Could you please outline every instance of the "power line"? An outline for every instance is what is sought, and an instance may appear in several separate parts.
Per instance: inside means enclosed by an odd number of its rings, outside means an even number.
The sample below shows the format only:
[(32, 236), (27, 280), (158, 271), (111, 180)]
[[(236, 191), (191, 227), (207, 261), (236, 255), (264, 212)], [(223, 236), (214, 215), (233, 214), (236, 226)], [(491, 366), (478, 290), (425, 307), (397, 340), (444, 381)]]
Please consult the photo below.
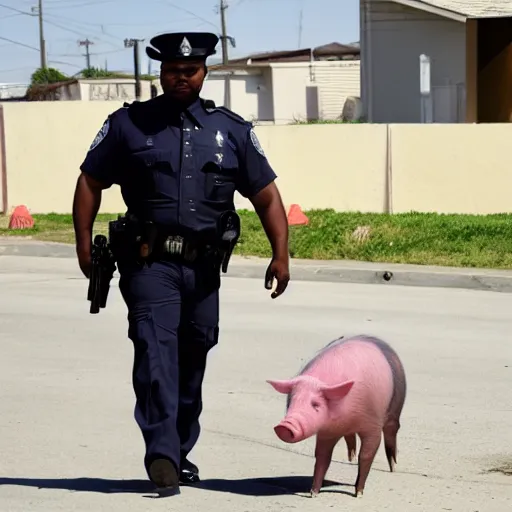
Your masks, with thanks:
[(197, 19), (202, 21), (205, 23), (215, 27), (218, 31), (218, 25), (212, 22), (181, 6), (169, 0), (163, 0), (161, 1), (171, 6), (176, 9), (186, 13), (192, 16)]
[[(64, 0), (61, 5), (57, 5), (55, 8), (60, 10), (61, 9), (76, 8), (89, 6), (108, 3), (111, 3), (118, 0), (102, 0), (90, 1), (85, 3), (69, 5), (69, 1), (68, 0)], [(52, 3), (52, 6), (57, 4), (56, 3)]]
[(7, 38), (0, 36), (0, 40), (4, 40), (16, 45), (27, 48), (37, 51), (41, 51), (39, 49), (21, 42), (17, 41)]
[(0, 3), (0, 7), (13, 11), (20, 14), (31, 16), (33, 16), (34, 15), (29, 12), (25, 11), (15, 8), (11, 7), (11, 6)]
[(14, 17), (19, 16), (27, 13), (14, 13), (4, 16), (0, 17), (0, 20), (2, 20)]
[[(94, 56), (112, 54), (123, 52), (125, 52), (125, 48), (121, 48), (116, 50), (111, 50), (96, 52), (90, 52), (90, 56)], [(83, 57), (81, 55), (65, 53), (60, 54), (58, 53), (53, 53), (50, 55), (57, 57), (66, 57), (79, 58)]]
[(32, 13), (25, 11), (0, 3), (0, 7), (13, 11), (17, 13), (29, 16), (33, 16), (36, 12), (39, 19), (39, 32), (40, 46), (41, 68), (46, 68), (47, 66), (46, 50), (44, 37), (43, 26), (43, 11), (42, 0), (38, 0), (38, 7), (32, 7)]
[[(49, 15), (47, 14), (45, 17), (45, 23), (47, 23), (57, 27), (65, 31), (79, 35), (82, 37), (86, 37), (86, 33), (96, 34), (100, 32), (98, 32), (89, 28), (82, 29), (79, 25), (85, 26), (86, 25), (95, 25), (93, 24), (87, 24), (79, 22), (74, 21), (73, 19), (54, 15), (53, 14)], [(118, 45), (111, 42), (100, 37), (97, 34), (93, 39), (118, 48)], [(119, 37), (108, 33), (104, 30), (101, 30), (102, 35), (109, 37), (118, 41)], [(48, 19), (48, 16), (66, 22), (68, 26), (64, 26), (54, 21)], [(75, 24), (75, 27), (71, 26)], [(73, 24), (70, 26), (68, 25)]]

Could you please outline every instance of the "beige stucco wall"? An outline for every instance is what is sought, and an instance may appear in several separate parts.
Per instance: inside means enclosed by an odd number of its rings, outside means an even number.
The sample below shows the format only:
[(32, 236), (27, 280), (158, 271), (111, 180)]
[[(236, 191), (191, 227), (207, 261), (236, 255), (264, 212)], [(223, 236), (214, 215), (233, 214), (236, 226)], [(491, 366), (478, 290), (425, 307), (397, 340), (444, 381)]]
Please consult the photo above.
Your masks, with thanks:
[[(512, 131), (511, 124), (381, 125), (354, 125), (257, 126), (256, 131), (271, 163), (279, 176), (278, 181), (285, 203), (298, 203), (304, 208), (331, 208), (341, 211), (385, 211), (388, 191), (387, 176), (390, 169), (392, 208), (393, 212), (422, 211), (479, 213), (512, 212), (512, 169), (509, 150)], [(35, 103), (3, 104), (6, 136), (6, 163), (9, 207), (24, 204), (34, 213), (58, 212), (69, 214), (79, 166), (91, 142), (108, 114), (121, 106), (121, 102), (43, 102)], [(100, 211), (121, 213), (125, 209), (118, 187), (105, 192)], [(236, 206), (245, 207), (251, 204), (237, 195)], [(387, 152), (389, 136), (389, 159)]]
[(279, 183), (285, 203), (298, 203), (304, 208), (331, 208), (342, 210), (382, 211), (385, 203), (386, 151), (386, 135), (387, 127), (383, 125), (343, 125), (311, 125), (273, 126), (257, 127), (257, 133), (269, 160), (279, 177)]
[(512, 212), (512, 166), (510, 162), (510, 142), (512, 138), (512, 125), (494, 124), (426, 124), (424, 125), (393, 125), (391, 131), (393, 202), (393, 209), (395, 213), (411, 211), (482, 214)]
[[(90, 145), (109, 113), (121, 107), (124, 102), (64, 102), (36, 102), (3, 104), (4, 115), (8, 200), (9, 207), (25, 204), (34, 212), (71, 212), (72, 194), (79, 172), (79, 167)], [(118, 190), (109, 190), (104, 193), (102, 211), (118, 211), (121, 205)]]

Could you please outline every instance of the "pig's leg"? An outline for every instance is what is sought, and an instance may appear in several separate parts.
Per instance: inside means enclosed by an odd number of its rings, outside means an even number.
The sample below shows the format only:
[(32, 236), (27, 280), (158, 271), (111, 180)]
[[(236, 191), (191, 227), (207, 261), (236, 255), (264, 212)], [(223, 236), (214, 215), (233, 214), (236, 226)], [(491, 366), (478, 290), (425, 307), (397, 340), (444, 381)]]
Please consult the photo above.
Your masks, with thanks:
[(394, 472), (395, 466), (397, 462), (397, 434), (400, 427), (399, 420), (394, 419), (390, 418), (387, 422), (383, 429), (385, 447), (386, 455), (389, 465), (391, 472)]
[(311, 490), (311, 496), (315, 497), (318, 495), (323, 484), (324, 479), (332, 459), (333, 450), (340, 438), (338, 437), (332, 438), (320, 437), (317, 435), (315, 454), (315, 463), (312, 487)]
[(345, 439), (348, 451), (348, 458), (350, 462), (352, 462), (356, 456), (357, 449), (357, 445), (356, 434), (353, 434), (345, 436)]
[(382, 436), (382, 431), (380, 427), (371, 432), (361, 433), (359, 435), (361, 439), (361, 446), (359, 454), (359, 461), (358, 474), (355, 487), (356, 489), (356, 497), (362, 496), (367, 478), (374, 459), (380, 445)]

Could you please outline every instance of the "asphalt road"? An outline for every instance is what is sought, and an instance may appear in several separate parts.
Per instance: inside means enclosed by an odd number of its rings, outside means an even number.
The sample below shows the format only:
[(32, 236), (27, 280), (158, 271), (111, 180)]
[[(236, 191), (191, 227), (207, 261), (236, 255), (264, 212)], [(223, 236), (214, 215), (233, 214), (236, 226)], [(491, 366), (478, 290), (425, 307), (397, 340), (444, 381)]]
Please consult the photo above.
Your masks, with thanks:
[[(5, 512), (113, 511), (249, 511), (324, 510), (431, 512), (503, 512), (512, 509), (512, 476), (489, 470), (512, 468), (512, 295), (493, 292), (355, 284), (292, 282), (286, 295), (274, 302), (263, 287), (263, 279), (224, 278), (222, 290), (221, 342), (211, 355), (205, 385), (205, 409), (202, 417), (203, 433), (191, 458), (200, 466), (203, 483), (196, 488), (183, 488), (180, 496), (156, 500), (142, 467), (143, 443), (133, 419), (133, 393), (131, 387), (132, 346), (126, 335), (126, 311), (114, 282), (107, 310), (90, 316), (85, 298), (86, 286), (72, 259), (0, 257), (0, 261), (0, 511)], [(284, 413), (285, 399), (264, 382), (268, 378), (287, 378), (295, 374), (307, 357), (335, 337), (360, 333), (377, 334), (392, 343), (402, 357), (410, 384), (400, 430), (397, 473), (389, 474), (382, 445), (360, 500), (351, 496), (358, 467), (347, 462), (344, 442), (340, 443), (327, 478), (333, 482), (314, 500), (308, 494), (314, 464), (312, 439), (292, 447), (279, 442), (272, 429)]]

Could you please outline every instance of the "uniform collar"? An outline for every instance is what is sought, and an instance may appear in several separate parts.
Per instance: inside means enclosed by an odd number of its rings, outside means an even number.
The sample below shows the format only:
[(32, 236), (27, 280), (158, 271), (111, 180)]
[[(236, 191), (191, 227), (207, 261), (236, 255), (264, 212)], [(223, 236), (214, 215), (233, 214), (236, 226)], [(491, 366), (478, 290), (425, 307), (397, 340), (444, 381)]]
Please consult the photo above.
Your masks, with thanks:
[(184, 111), (195, 125), (201, 128), (204, 126), (203, 122), (205, 111), (201, 99), (198, 99), (188, 107)]
[[(204, 120), (205, 110), (203, 106), (202, 102), (200, 98), (199, 98), (186, 108), (180, 108), (171, 102), (167, 103), (168, 112), (170, 111), (171, 115), (176, 115), (178, 116), (182, 113), (186, 115), (197, 127), (204, 128)], [(168, 100), (167, 100), (164, 95), (161, 95), (161, 100), (165, 105)]]

